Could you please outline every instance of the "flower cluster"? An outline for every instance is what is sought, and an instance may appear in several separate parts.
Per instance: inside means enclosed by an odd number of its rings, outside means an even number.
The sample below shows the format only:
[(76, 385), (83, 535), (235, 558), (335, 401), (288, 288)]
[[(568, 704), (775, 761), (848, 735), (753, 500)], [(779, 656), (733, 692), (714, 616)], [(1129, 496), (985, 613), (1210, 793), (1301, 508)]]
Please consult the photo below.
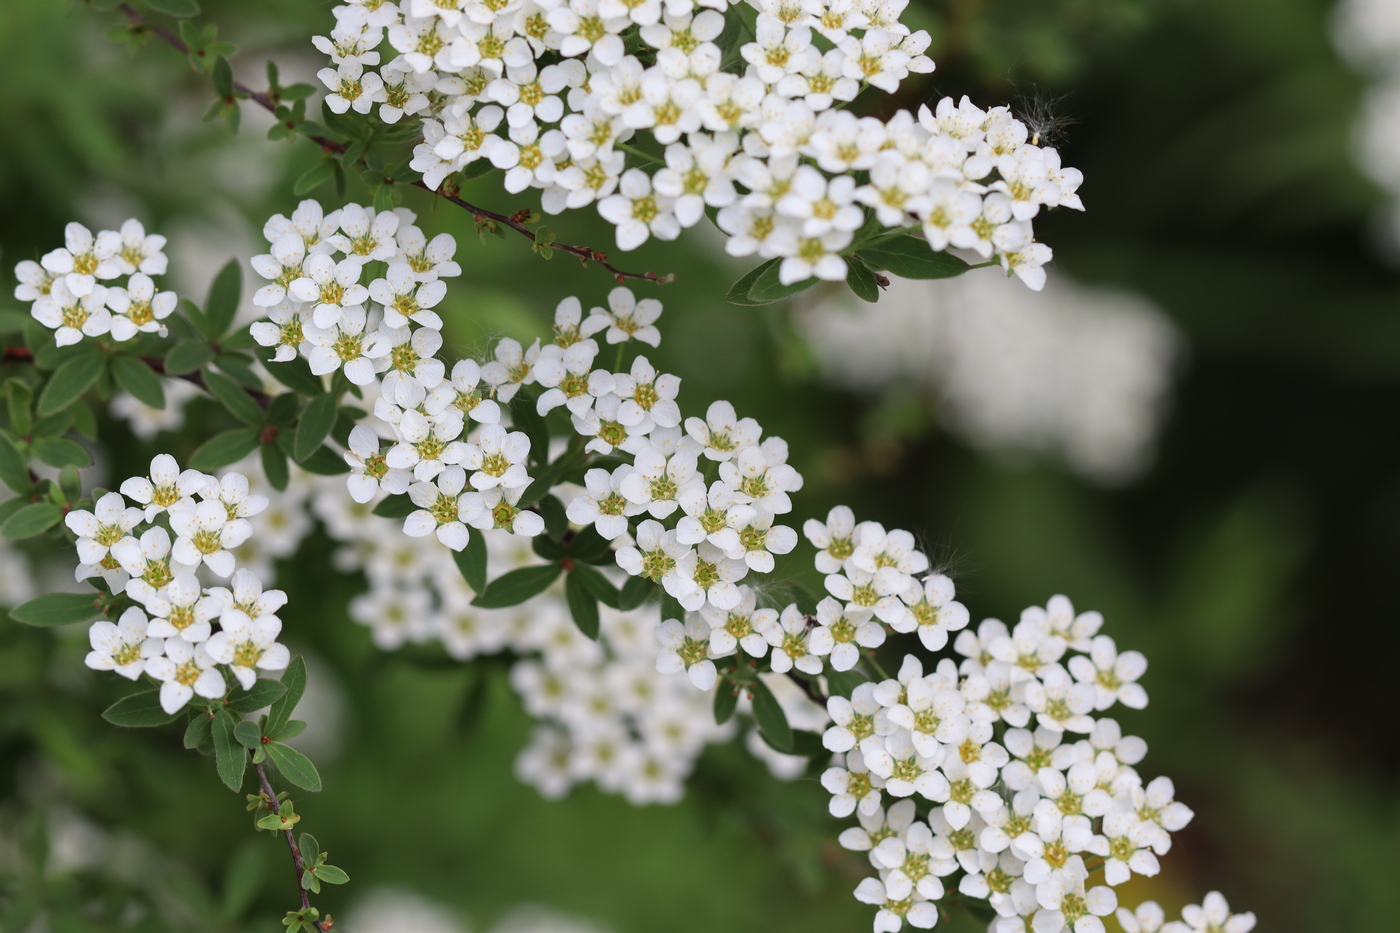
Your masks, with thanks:
[[(110, 670), (134, 681), (144, 673), (160, 683), (160, 706), (172, 715), (196, 696), (218, 700), (228, 691), (225, 669), (247, 690), (261, 671), (282, 671), (291, 660), (287, 648), (276, 641), (282, 625), (276, 613), (287, 601), (281, 590), (264, 590), (259, 576), (238, 566), (232, 551), (252, 536), (251, 518), (266, 509), (267, 499), (250, 492), (247, 477), (231, 471), (218, 478), (192, 470), (181, 471), (173, 457), (164, 453), (153, 458), (148, 475), (126, 479), (118, 491), (102, 495), (91, 510), (73, 510), (64, 519), (77, 538), (78, 580), (100, 575), (113, 593), (135, 602), (114, 621), (98, 621), (91, 626), (88, 668)], [(200, 569), (230, 585), (202, 586)]]
[[(733, 0), (513, 0), (507, 3), (363, 0), (335, 8), (336, 28), (313, 41), (336, 65), (320, 72), (332, 110), (367, 113), (378, 103), (380, 120), (392, 124), (406, 115), (421, 117), (423, 137), (410, 164), (432, 189), (478, 162), (503, 170), (506, 191), (540, 188), (544, 210), (552, 214), (593, 204), (616, 229), (618, 247), (631, 250), (652, 237), (670, 241), (711, 212), (733, 255), (781, 259), (781, 282), (846, 278), (846, 253), (862, 228), (922, 228), (933, 250), (961, 247), (998, 260), (1034, 289), (1042, 285), (1049, 248), (1034, 241), (1031, 222), (1042, 206), (1079, 208), (1080, 172), (1062, 166), (1056, 149), (1043, 147), (1006, 108), (983, 109), (950, 99), (882, 121), (840, 109), (868, 85), (892, 94), (908, 74), (932, 72), (927, 32), (912, 31), (898, 20), (908, 0), (755, 0), (757, 18), (749, 25)], [(654, 156), (630, 143), (639, 131), (649, 134), (659, 151)], [(392, 51), (376, 74), (385, 41)]]
[[(146, 234), (141, 222), (129, 218), (118, 231), (104, 230), (95, 235), (76, 221), (65, 228), (65, 246), (45, 254), (39, 261), (25, 260), (16, 265), (17, 286), (14, 293), (18, 300), (32, 303), (31, 314), (42, 325), (54, 331), (57, 346), (78, 343), (82, 338), (109, 335), (118, 342), (130, 340), (140, 333), (166, 334), (162, 321), (172, 313), (179, 302), (174, 292), (157, 290), (152, 278), (166, 272), (165, 236)], [(114, 282), (125, 277), (121, 285)]]

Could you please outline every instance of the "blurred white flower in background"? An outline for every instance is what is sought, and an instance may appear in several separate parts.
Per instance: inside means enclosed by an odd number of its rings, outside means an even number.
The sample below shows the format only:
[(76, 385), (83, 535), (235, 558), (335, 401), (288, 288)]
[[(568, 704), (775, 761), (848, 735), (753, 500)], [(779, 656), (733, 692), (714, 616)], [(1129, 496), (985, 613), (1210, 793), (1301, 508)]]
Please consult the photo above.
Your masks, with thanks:
[(1340, 0), (1334, 11), (1333, 40), (1338, 51), (1361, 71), (1373, 77), (1373, 82), (1364, 95), (1355, 131), (1356, 160), (1362, 171), (1392, 195), (1384, 230), (1393, 256), (1400, 261), (1400, 3), (1395, 0)]
[(977, 448), (991, 452), (1034, 452), (1062, 458), (1073, 471), (1098, 484), (1119, 485), (1141, 474), (1150, 465), (1183, 341), (1170, 320), (1144, 297), (1129, 292), (1080, 286), (1060, 274), (1043, 292), (1032, 293), (1002, 275), (977, 271), (952, 280), (915, 282), (896, 279), (876, 304), (864, 304), (844, 293), (800, 311), (797, 324), (812, 345), (823, 371), (840, 386), (872, 392), (909, 384), (928, 390), (938, 402), (948, 428)]
[[(344, 926), (358, 933), (470, 933), (470, 924), (449, 908), (422, 895), (400, 888), (381, 887), (372, 890), (358, 901), (347, 913)], [(542, 905), (525, 904), (512, 909), (491, 928), (487, 933), (609, 933), (608, 928), (587, 919), (566, 914)]]

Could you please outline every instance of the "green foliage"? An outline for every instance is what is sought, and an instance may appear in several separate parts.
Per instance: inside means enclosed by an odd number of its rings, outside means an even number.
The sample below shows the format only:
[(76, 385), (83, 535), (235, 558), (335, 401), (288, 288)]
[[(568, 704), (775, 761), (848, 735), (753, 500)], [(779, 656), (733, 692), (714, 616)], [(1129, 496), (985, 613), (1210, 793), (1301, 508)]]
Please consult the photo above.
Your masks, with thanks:
[(222, 709), (217, 711), (211, 724), (217, 771), (220, 779), (230, 790), (237, 792), (241, 789), (248, 760), (247, 752), (235, 739), (236, 722), (228, 711)]
[(295, 433), (293, 445), (294, 450), (293, 458), (299, 462), (305, 461), (321, 446), (333, 427), (336, 418), (338, 401), (334, 393), (322, 393), (311, 398), (303, 412)]
[(166, 403), (164, 391), (159, 378), (150, 366), (134, 356), (118, 355), (111, 359), (111, 372), (117, 384), (143, 403), (154, 408), (163, 409)]
[(555, 581), (562, 571), (562, 565), (555, 563), (540, 566), (526, 567), (511, 571), (491, 581), (472, 603), (482, 608), (502, 608), (517, 605), (541, 593)]
[(267, 734), (278, 735), (287, 724), (291, 715), (305, 690), (307, 678), (307, 671), (304, 659), (299, 654), (289, 664), (280, 681), (285, 691), (271, 706), (264, 728)]
[(177, 17), (193, 17), (199, 15), (200, 9), (197, 0), (144, 0), (145, 4), (155, 11)]
[(238, 428), (223, 432), (211, 438), (194, 451), (190, 459), (190, 468), (209, 471), (237, 462), (258, 448), (260, 440), (258, 430), (254, 428)]
[(860, 248), (857, 255), (873, 268), (888, 271), (903, 278), (912, 279), (934, 279), (958, 276), (972, 268), (964, 261), (946, 252), (935, 252), (924, 239), (908, 235), (899, 234), (879, 238)]
[(242, 386), (229, 377), (211, 369), (204, 369), (203, 379), (210, 392), (230, 414), (246, 425), (257, 427), (265, 422), (264, 410), (249, 395)]
[(80, 594), (58, 593), (36, 597), (10, 610), (9, 617), (17, 621), (36, 626), (55, 626), (90, 621), (103, 613), (103, 606), (98, 594)]
[(232, 324), (241, 297), (241, 263), (235, 257), (223, 266), (212, 281), (203, 311), (204, 315), (202, 330), (206, 338), (212, 343), (222, 338)]
[(242, 692), (235, 691), (224, 704), (224, 708), (233, 713), (246, 714), (268, 706), (286, 694), (288, 688), (282, 682), (265, 678), (258, 678), (249, 690)]
[(713, 705), (713, 710), (715, 721), (718, 725), (722, 725), (730, 720), (734, 715), (737, 707), (738, 695), (738, 688), (723, 678), (716, 687)]
[(467, 584), (474, 593), (481, 593), (486, 589), (488, 554), (485, 540), (480, 530), (469, 526), (468, 530), (469, 538), (468, 543), (462, 551), (453, 552), (454, 561)]
[(734, 304), (753, 306), (769, 304), (793, 296), (817, 284), (817, 279), (811, 278), (789, 285), (782, 284), (778, 278), (782, 259), (772, 259), (763, 263), (736, 281), (726, 296), (727, 301)]
[(573, 620), (581, 632), (590, 639), (597, 640), (600, 623), (598, 601), (577, 571), (581, 569), (591, 569), (577, 564), (575, 570), (569, 573), (566, 578), (565, 588), (566, 598)]
[(289, 781), (297, 786), (310, 791), (320, 791), (322, 787), (321, 779), (314, 765), (304, 754), (280, 742), (270, 742), (263, 747), (281, 774)]
[(129, 695), (116, 702), (103, 712), (103, 718), (114, 725), (134, 728), (159, 726), (173, 721), (176, 717), (165, 712), (160, 704), (160, 691), (156, 689)]
[(750, 685), (753, 697), (753, 712), (763, 738), (774, 748), (780, 751), (789, 752), (793, 747), (793, 732), (781, 706), (763, 680), (755, 679)]
[(42, 533), (57, 525), (61, 521), (63, 513), (56, 504), (45, 502), (35, 502), (21, 507), (6, 519), (0, 531), (6, 537), (14, 539), (29, 538)]
[(87, 346), (87, 351), (68, 359), (54, 371), (40, 396), (37, 411), (40, 416), (51, 415), (66, 408), (79, 398), (95, 384), (103, 371), (102, 359), (94, 344), (85, 341), (76, 346)]

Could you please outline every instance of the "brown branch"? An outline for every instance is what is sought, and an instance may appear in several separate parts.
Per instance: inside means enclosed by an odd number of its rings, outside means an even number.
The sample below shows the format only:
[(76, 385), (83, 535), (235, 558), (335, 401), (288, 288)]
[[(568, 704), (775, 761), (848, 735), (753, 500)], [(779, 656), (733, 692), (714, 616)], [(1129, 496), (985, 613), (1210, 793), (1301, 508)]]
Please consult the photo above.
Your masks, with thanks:
[[(283, 829), (287, 844), (292, 854), (302, 910), (307, 910), (311, 907), (307, 890), (301, 883), (305, 872), (302, 856), (290, 829)], [(270, 783), (262, 764), (254, 764), (264, 794), (268, 800), (268, 807), (274, 814), (280, 814), (280, 803), (276, 793)], [(324, 928), (319, 920), (312, 923), (318, 931), (323, 931)]]
[[(620, 284), (630, 278), (645, 280), (658, 284), (667, 284), (675, 280), (674, 274), (662, 275), (654, 272), (638, 273), (619, 269), (609, 263), (605, 252), (583, 247), (554, 242), (549, 247), (577, 256), (585, 265), (591, 262), (607, 270)], [(477, 222), (489, 221), (505, 225), (533, 242), (537, 236), (520, 219), (525, 212), (512, 215), (504, 215), (472, 204), (458, 197), (441, 192), (429, 187), (420, 178), (413, 185), (467, 210)], [(126, 3), (122, 3), (116, 8), (126, 15), (136, 30), (146, 29), (183, 54), (189, 55), (189, 47), (173, 33), (139, 13)], [(235, 80), (232, 85), (234, 92), (251, 100), (270, 113), (275, 114), (277, 103), (268, 94), (257, 91)], [(323, 136), (304, 134), (327, 152), (345, 153), (347, 146)]]

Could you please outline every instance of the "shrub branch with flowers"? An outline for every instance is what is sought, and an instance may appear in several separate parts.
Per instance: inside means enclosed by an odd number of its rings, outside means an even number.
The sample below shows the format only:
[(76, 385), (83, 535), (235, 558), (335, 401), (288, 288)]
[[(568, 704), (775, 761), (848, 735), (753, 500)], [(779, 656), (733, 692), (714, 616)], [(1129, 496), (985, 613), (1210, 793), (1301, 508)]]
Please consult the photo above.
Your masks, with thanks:
[[(183, 745), (212, 757), (220, 780), (247, 795), (257, 829), (285, 834), (301, 902), (283, 921), (290, 929), (329, 929), (309, 895), (345, 881), (272, 777), (309, 792), (322, 787), (315, 764), (287, 743), (306, 725), (292, 718), (309, 672), (279, 641), (288, 599), (237, 558), (275, 493), (336, 487), (316, 503), (342, 569), (364, 569), (372, 586), (350, 608), (384, 649), (435, 638), (460, 661), (511, 650), (511, 682), (538, 723), (516, 772), (551, 797), (588, 780), (637, 804), (674, 802), (702, 750), (751, 718), (767, 747), (821, 779), (844, 848), (867, 853), (874, 874), (855, 888), (879, 931), (932, 927), (957, 902), (1001, 933), (1095, 933), (1112, 912), (1128, 932), (1248, 933), (1254, 915), (1232, 913), (1218, 892), (1169, 923), (1154, 903), (1119, 909), (1114, 887), (1153, 874), (1192, 814), (1166, 778), (1138, 774), (1148, 748), (1104, 713), (1146, 706), (1145, 658), (1100, 632), (1104, 619), (1057, 595), (1010, 626), (991, 618), (976, 624), (909, 532), (860, 520), (844, 505), (798, 529), (786, 523), (803, 484), (784, 442), (722, 400), (685, 412), (678, 377), (656, 370), (643, 349), (659, 345), (661, 302), (620, 285), (588, 313), (576, 297), (558, 304), (550, 343), (498, 340), (489, 359), (444, 359), (439, 306), (459, 268), (452, 236), (427, 238), (397, 199), (404, 183), (421, 185), (532, 238), (541, 255), (562, 247), (626, 280), (599, 252), (560, 245), (526, 216), (486, 213), (456, 198), (457, 180), (498, 168), (509, 193), (536, 186), (549, 213), (596, 203), (624, 250), (709, 219), (728, 235), (727, 251), (766, 260), (732, 288), (729, 300), (759, 304), (834, 278), (874, 301), (886, 272), (930, 278), (972, 268), (943, 249), (970, 249), (1039, 288), (1050, 250), (1034, 242), (1029, 223), (1043, 205), (1077, 207), (1078, 177), (1008, 112), (949, 101), (882, 122), (840, 109), (866, 86), (891, 92), (909, 72), (928, 72), (927, 36), (899, 26), (899, 0), (764, 0), (752, 7), (678, 0), (414, 0), (343, 5), (320, 49), (332, 56), (323, 126), (304, 119), (309, 88), (236, 87), (212, 27), (175, 34), (127, 5), (100, 2), (208, 67), (218, 95), (211, 113), (235, 120), (240, 97), (282, 113), (274, 135), (312, 135), (327, 156), (297, 187), (307, 191), (363, 164), (375, 203), (326, 209), (314, 199), (265, 223), (268, 253), (251, 257), (263, 319), (238, 329), (239, 265), (221, 270), (203, 307), (156, 288), (165, 242), (133, 221), (97, 234), (71, 223), (64, 247), (15, 269), (32, 318), (5, 358), (33, 365), (6, 385), (9, 427), (0, 434), (0, 480), (17, 494), (0, 507), (6, 537), (65, 536), (92, 591), (39, 596), (11, 613), (30, 625), (92, 622), (87, 666), (145, 684), (103, 714), (119, 727), (184, 726)], [(184, 466), (165, 453), (113, 490), (82, 490), (78, 472), (92, 457), (70, 434), (95, 437), (94, 406), (119, 387), (157, 408), (172, 377), (204, 390), (243, 425), (207, 439)], [(763, 579), (801, 549), (824, 579), (825, 593), (775, 601)], [(822, 731), (793, 728), (787, 710), (802, 696), (826, 710)], [(921, 644), (887, 674), (877, 654), (891, 631)], [(383, 148), (415, 142), (411, 159), (390, 164)], [(196, 4), (150, 0), (151, 9), (182, 16)]]

